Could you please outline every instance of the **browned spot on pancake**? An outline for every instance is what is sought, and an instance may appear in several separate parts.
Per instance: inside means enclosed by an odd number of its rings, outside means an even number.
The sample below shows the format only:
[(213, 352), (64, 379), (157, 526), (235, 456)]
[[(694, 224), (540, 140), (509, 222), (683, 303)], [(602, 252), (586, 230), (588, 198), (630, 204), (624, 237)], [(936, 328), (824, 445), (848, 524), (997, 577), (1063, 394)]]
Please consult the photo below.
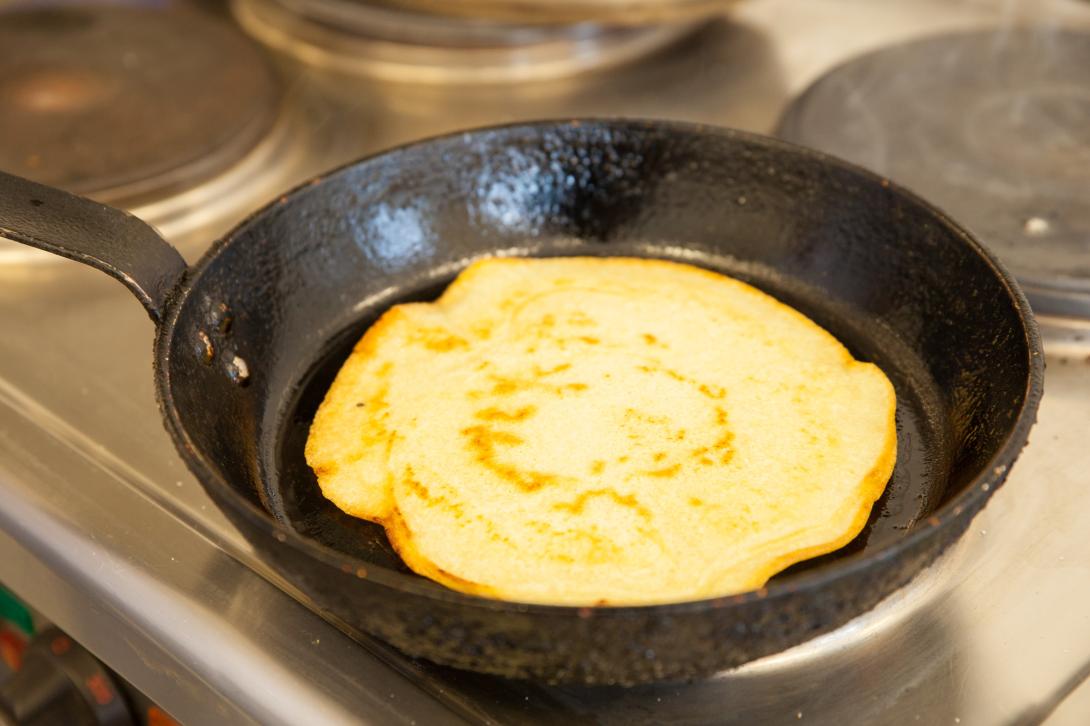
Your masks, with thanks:
[(462, 505), (452, 501), (443, 495), (435, 495), (421, 482), (416, 478), (411, 467), (406, 467), (406, 471), (403, 477), (404, 482), (410, 492), (431, 507), (437, 507), (447, 510), (457, 518), (461, 518), (464, 513)]
[(325, 464), (318, 464), (312, 467), (315, 474), (319, 477), (326, 475), (331, 475), (337, 471), (337, 467), (335, 463), (329, 463)]
[(555, 325), (555, 316), (551, 314), (547, 314), (541, 319), (540, 324), (543, 327), (551, 327)]
[(565, 371), (571, 368), (571, 363), (564, 363), (548, 369), (544, 369), (535, 365), (533, 368), (533, 372), (536, 377), (541, 378)]
[(678, 380), (683, 380), (679, 374), (673, 371), (658, 366), (654, 366), (645, 364), (641, 364), (636, 368), (643, 372), (652, 374), (656, 373), (660, 373), (668, 375)]
[(481, 425), (475, 425), (461, 429), (461, 433), (465, 436), (470, 437), (470, 443), (476, 448), (493, 448), (495, 444), (501, 442), (510, 445), (522, 443), (522, 439), (515, 435), (508, 432), (500, 431)]
[(482, 360), (476, 367), (476, 371), (483, 371), (491, 366), (491, 362), (487, 360)]
[(665, 460), (667, 456), (666, 452), (658, 452), (654, 454), (653, 459), (655, 462), (659, 462)]
[(670, 424), (669, 416), (650, 414), (631, 407), (625, 409), (625, 418), (649, 424), (658, 425)]
[(516, 379), (495, 375), (488, 376), (494, 383), (491, 393), (495, 395), (510, 395), (525, 387)]
[(692, 386), (703, 395), (716, 400), (724, 398), (726, 394), (726, 390), (719, 386), (705, 383), (684, 375), (674, 370), (665, 367), (642, 364), (636, 367), (639, 370), (646, 373), (656, 373), (668, 376), (673, 379), (686, 384)]
[(428, 349), (438, 352), (448, 352), (457, 348), (463, 348), (468, 347), (468, 343), (462, 338), (453, 335), (445, 338), (438, 338), (427, 341), (425, 345)]
[(680, 429), (675, 435), (675, 439), (678, 441), (682, 441), (686, 439), (687, 433), (685, 429)]
[(574, 514), (582, 514), (587, 503), (591, 498), (602, 497), (607, 497), (620, 506), (632, 509), (649, 522), (652, 514), (647, 508), (640, 504), (634, 494), (622, 495), (618, 494), (615, 490), (606, 488), (586, 491), (581, 494), (571, 502), (554, 503), (553, 508), (559, 510), (568, 511)]
[(721, 399), (725, 397), (726, 392), (724, 388), (717, 386), (711, 386), (702, 383), (698, 386), (698, 390), (704, 395), (714, 399)]
[(727, 431), (717, 440), (713, 446), (720, 454), (720, 463), (727, 464), (732, 460), (734, 454), (733, 445), (734, 436), (732, 432)]
[(414, 330), (412, 335), (408, 339), (409, 343), (422, 345), (430, 350), (438, 352), (448, 352), (457, 348), (468, 348), (468, 342), (462, 337), (455, 335), (445, 328), (435, 326), (431, 327), (421, 327)]
[(591, 336), (579, 336), (575, 339), (590, 345), (596, 345), (601, 342), (599, 338)]
[(697, 507), (702, 506), (703, 502), (700, 498), (694, 497), (689, 497), (688, 503), (692, 506)]
[(715, 410), (716, 414), (716, 424), (722, 426), (727, 425), (728, 420), (727, 416), (727, 412), (721, 407), (716, 406)]
[(719, 456), (720, 463), (727, 464), (732, 460), (734, 453), (733, 445), (734, 439), (734, 433), (727, 427), (729, 420), (726, 410), (721, 407), (716, 406), (715, 410), (716, 414), (716, 424), (724, 429), (711, 448), (715, 450)]
[(490, 439), (493, 443), (508, 446), (516, 446), (525, 443), (524, 439), (515, 434), (508, 432), (496, 430), (490, 431)]
[(535, 491), (545, 486), (556, 482), (559, 478), (554, 474), (522, 469), (497, 459), (496, 449), (497, 445), (512, 446), (522, 444), (524, 440), (514, 434), (489, 428), (485, 426), (478, 425), (465, 428), (461, 432), (468, 440), (467, 445), (476, 460), (487, 469), (506, 481), (513, 484), (526, 491)]
[(600, 475), (604, 470), (605, 466), (605, 462), (601, 460), (595, 460), (591, 465), (590, 470), (592, 474), (596, 475)]
[(649, 345), (655, 345), (658, 343), (658, 339), (653, 335), (649, 333), (643, 333), (642, 336), (643, 340)]
[(411, 467), (407, 467), (405, 475), (403, 479), (411, 492), (424, 501), (431, 501), (432, 497), (429, 489), (413, 476), (413, 472)]
[(672, 369), (663, 368), (658, 370), (678, 381), (686, 383), (691, 385), (695, 385), (693, 381), (689, 378)]
[(651, 470), (645, 472), (647, 475), (656, 477), (665, 478), (676, 476), (681, 470), (681, 463), (677, 463), (666, 468)]
[(666, 375), (676, 380), (683, 382), (689, 382), (684, 376), (671, 369), (643, 364), (636, 367), (639, 370), (646, 373), (658, 373)]
[(488, 421), (499, 421), (516, 422), (525, 420), (534, 414), (537, 410), (536, 406), (528, 405), (513, 411), (506, 411), (493, 407), (480, 410), (473, 414), (476, 418)]
[(514, 543), (507, 537), (500, 533), (492, 522), (478, 513), (473, 519), (483, 525), (487, 531), (492, 541), (501, 542), (514, 548)]
[[(539, 390), (561, 395), (569, 391), (583, 391), (588, 389), (588, 384), (577, 382), (562, 384), (552, 384), (538, 380), (541, 376), (535, 373), (535, 377), (525, 379), (513, 376), (489, 374), (489, 379), (493, 384), (491, 389), (487, 391), (477, 390), (468, 392), (468, 397), (472, 399), (479, 399), (488, 395), (499, 396), (509, 396), (522, 391)], [(554, 370), (543, 375), (549, 375), (560, 371)]]
[(618, 463), (624, 463), (628, 462), (630, 457), (626, 455), (621, 456), (617, 459)]

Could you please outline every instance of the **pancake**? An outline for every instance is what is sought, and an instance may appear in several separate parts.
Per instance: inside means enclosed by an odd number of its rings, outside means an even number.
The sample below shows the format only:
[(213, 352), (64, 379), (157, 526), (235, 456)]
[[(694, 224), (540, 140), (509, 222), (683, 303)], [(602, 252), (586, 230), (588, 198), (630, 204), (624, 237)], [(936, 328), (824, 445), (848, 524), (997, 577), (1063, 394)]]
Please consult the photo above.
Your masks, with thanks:
[(495, 259), (474, 262), (436, 302), (395, 305), (367, 331), (341, 369), (313, 421), (305, 453), (325, 496), (346, 513), (384, 525), (390, 542), (412, 570), (458, 591), (513, 601), (568, 605), (664, 603), (751, 591), (791, 564), (838, 549), (858, 535), (892, 473), (896, 452), (895, 391), (879, 367), (855, 359), (832, 335), (794, 309), (738, 280), (680, 263), (626, 258)]

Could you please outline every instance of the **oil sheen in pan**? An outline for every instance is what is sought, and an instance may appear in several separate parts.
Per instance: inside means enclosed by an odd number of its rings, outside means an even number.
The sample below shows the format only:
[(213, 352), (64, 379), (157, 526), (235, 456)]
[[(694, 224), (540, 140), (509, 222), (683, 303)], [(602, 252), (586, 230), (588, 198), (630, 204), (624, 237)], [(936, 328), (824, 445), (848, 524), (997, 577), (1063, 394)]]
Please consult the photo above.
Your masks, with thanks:
[[(824, 291), (808, 288), (776, 272), (728, 258), (705, 256), (694, 257), (682, 249), (610, 245), (610, 254), (675, 259), (741, 278), (800, 310), (837, 337), (858, 359), (877, 363), (894, 384), (897, 396), (898, 453), (894, 471), (883, 495), (875, 505), (865, 528), (852, 542), (834, 553), (796, 564), (773, 579), (782, 579), (856, 553), (872, 551), (903, 535), (907, 529), (941, 505), (950, 462), (934, 453), (944, 451), (948, 433), (945, 422), (936, 414), (941, 408), (923, 364), (905, 343), (868, 318), (830, 299)], [(356, 341), (390, 305), (403, 302), (435, 300), (454, 277), (448, 274), (444, 279), (361, 310), (358, 322), (341, 333), (301, 380), (279, 437), (279, 490), (287, 520), (297, 531), (332, 548), (371, 563), (412, 574), (389, 545), (383, 527), (345, 514), (323, 497), (313, 473), (305, 462), (303, 453), (311, 422), (326, 392)], [(582, 245), (575, 253), (583, 255), (604, 252), (600, 249)], [(571, 246), (565, 245), (564, 253), (572, 254)]]

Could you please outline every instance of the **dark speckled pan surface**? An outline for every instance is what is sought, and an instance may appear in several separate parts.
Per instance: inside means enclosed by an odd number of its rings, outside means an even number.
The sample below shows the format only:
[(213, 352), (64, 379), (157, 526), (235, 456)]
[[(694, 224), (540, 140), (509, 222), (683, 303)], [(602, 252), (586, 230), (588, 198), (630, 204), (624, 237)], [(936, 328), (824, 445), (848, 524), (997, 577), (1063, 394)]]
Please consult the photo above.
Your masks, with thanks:
[[(1004, 479), (1027, 438), (1041, 392), (1043, 358), (1025, 298), (989, 253), (942, 213), (879, 177), (808, 150), (734, 131), (663, 122), (587, 121), (510, 126), (442, 137), (384, 153), (317, 179), (253, 215), (217, 245), (167, 294), (156, 344), (156, 379), (164, 417), (182, 455), (215, 500), (268, 561), (322, 613), (346, 629), (374, 634), (408, 653), (448, 665), (514, 677), (589, 683), (628, 683), (696, 677), (779, 651), (837, 627), (904, 585), (960, 535)], [(894, 476), (864, 532), (843, 551), (794, 567), (760, 591), (712, 600), (648, 607), (568, 608), (491, 601), (457, 593), (410, 573), (391, 551), (380, 527), (345, 516), (322, 498), (301, 454), (311, 416), (352, 343), (391, 303), (435, 297), (469, 260), (490, 255), (628, 255), (682, 260), (742, 278), (803, 311), (843, 340), (857, 357), (879, 363), (897, 388), (899, 449)]]

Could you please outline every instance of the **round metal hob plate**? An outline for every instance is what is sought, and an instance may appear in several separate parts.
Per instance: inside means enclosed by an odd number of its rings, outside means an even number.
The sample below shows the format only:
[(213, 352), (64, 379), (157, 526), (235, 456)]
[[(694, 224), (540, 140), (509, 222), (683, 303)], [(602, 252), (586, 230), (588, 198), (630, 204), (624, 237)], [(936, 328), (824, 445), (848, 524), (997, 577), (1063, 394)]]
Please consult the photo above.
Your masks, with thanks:
[(224, 19), (177, 3), (158, 3), (147, 7), (95, 4), (20, 5), (0, 13), (0, 140), (0, 169), (117, 205), (163, 197), (213, 176), (237, 162), (269, 131), (277, 115), (280, 92), (274, 73), (257, 45)]
[(932, 37), (878, 50), (845, 63), (823, 76), (790, 105), (781, 119), (778, 133), (784, 138), (859, 163), (918, 192), (974, 231), (1018, 276), (1037, 312), (1090, 317), (1090, 35), (1052, 30), (1020, 29), (962, 33)]

